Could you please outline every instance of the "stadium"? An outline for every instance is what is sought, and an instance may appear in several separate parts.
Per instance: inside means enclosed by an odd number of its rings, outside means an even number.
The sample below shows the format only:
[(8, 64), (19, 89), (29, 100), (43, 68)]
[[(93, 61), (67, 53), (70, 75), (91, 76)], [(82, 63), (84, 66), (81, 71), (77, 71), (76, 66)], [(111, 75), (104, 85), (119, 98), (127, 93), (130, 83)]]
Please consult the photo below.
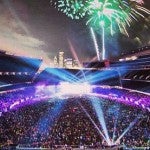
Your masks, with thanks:
[(149, 86), (150, 78), (150, 59), (149, 54), (145, 53), (137, 56), (137, 60), (126, 60), (124, 56), (123, 61), (116, 61), (110, 62), (106, 67), (105, 62), (98, 62), (86, 63), (85, 67), (81, 69), (47, 68), (39, 72), (39, 68), (43, 62), (41, 59), (19, 56), (7, 54), (5, 51), (1, 51), (0, 54), (0, 142), (0, 148), (5, 150), (6, 149), (28, 149), (69, 149), (67, 150), (76, 149), (145, 149), (149, 149), (150, 145), (150, 90)]
[(150, 0), (0, 0), (0, 106), (0, 150), (150, 150)]

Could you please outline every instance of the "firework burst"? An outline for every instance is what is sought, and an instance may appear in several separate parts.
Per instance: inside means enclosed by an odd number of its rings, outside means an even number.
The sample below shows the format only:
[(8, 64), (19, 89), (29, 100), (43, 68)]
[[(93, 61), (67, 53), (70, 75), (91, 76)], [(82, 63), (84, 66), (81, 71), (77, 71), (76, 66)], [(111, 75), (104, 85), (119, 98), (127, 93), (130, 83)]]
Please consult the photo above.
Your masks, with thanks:
[(140, 18), (145, 18), (145, 14), (150, 14), (150, 11), (142, 6), (145, 2), (142, 0), (59, 0), (56, 2), (54, 2), (55, 7), (60, 11), (64, 13), (69, 17), (73, 19), (80, 19), (84, 17), (88, 18), (86, 24), (95, 29), (101, 28), (102, 34), (102, 55), (103, 53), (102, 59), (105, 59), (105, 46), (104, 41), (105, 43), (104, 37), (105, 39), (105, 29), (110, 29), (106, 31), (110, 31), (111, 35), (113, 35), (113, 34), (116, 29), (117, 26), (120, 32), (129, 36), (129, 34), (127, 31), (127, 27), (130, 27), (135, 21), (139, 22)]
[(86, 2), (82, 0), (58, 0), (56, 4), (55, 2), (55, 6), (59, 9), (57, 10), (60, 11), (64, 13), (69, 17), (73, 19), (78, 19), (83, 18), (86, 14), (87, 9), (86, 8)]
[(143, 1), (135, 0), (126, 1), (124, 0), (89, 0), (88, 3), (88, 12), (89, 18), (87, 22), (87, 24), (89, 24), (94, 27), (98, 27), (101, 25), (102, 25), (106, 28), (110, 27), (111, 35), (113, 32), (113, 26), (118, 25), (119, 29), (122, 33), (126, 33), (129, 37), (129, 35), (126, 28), (128, 26), (129, 28), (134, 21), (138, 21), (140, 17), (144, 18), (144, 15), (145, 13), (150, 14), (150, 11), (147, 9), (141, 6), (143, 3)]

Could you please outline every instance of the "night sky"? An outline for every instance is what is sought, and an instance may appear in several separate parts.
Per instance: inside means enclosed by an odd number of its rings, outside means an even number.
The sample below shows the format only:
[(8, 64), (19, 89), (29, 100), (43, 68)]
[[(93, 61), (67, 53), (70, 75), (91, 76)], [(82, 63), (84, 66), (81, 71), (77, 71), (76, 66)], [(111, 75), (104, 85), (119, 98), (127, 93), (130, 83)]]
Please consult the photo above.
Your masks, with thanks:
[[(93, 59), (96, 55), (94, 45), (91, 36), (90, 32), (89, 27), (84, 24), (86, 23), (85, 19), (77, 20), (73, 20), (69, 18), (64, 14), (58, 11), (51, 5), (49, 0), (0, 0), (0, 11), (1, 9), (0, 18), (0, 49), (9, 52), (19, 55), (34, 57), (43, 58), (46, 63), (52, 62), (55, 55), (61, 50), (65, 52), (65, 57), (75, 57), (71, 51), (73, 48), (81, 62), (85, 61), (89, 61)], [(145, 18), (138, 21), (128, 29), (130, 37), (124, 35), (116, 32), (113, 37), (111, 36), (106, 36), (106, 43), (107, 57), (110, 58), (116, 57), (120, 55), (125, 52), (128, 53), (133, 49), (144, 46), (150, 45), (150, 16)], [(99, 47), (101, 50), (101, 33), (97, 32), (96, 36), (97, 36)], [(145, 0), (145, 7), (150, 9), (150, 4), (149, 0)]]

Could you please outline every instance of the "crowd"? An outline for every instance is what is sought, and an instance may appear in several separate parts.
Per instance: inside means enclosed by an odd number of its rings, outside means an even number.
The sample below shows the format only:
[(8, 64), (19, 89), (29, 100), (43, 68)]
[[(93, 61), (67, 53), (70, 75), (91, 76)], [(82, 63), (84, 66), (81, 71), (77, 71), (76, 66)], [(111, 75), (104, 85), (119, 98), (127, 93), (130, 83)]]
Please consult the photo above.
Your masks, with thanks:
[(147, 109), (150, 113), (150, 103), (149, 98), (150, 100), (150, 95), (145, 93), (139, 92), (135, 91), (137, 90), (133, 90), (117, 87), (113, 87), (105, 86), (107, 87), (103, 86), (105, 87), (100, 86), (102, 87), (96, 87), (94, 90), (95, 93), (102, 93), (106, 98), (106, 96), (110, 99), (116, 100), (116, 101), (127, 104), (127, 105), (131, 105), (135, 107), (139, 107), (143, 109)]
[(99, 130), (105, 135), (101, 124), (99, 119), (99, 115), (102, 116), (102, 114), (98, 114), (96, 110), (95, 104), (97, 104), (97, 108), (102, 110), (105, 122), (108, 132), (111, 141), (114, 142), (124, 133), (123, 137), (120, 138), (119, 143), (124, 145), (128, 147), (132, 147), (134, 146), (139, 147), (143, 146), (147, 147), (150, 146), (150, 119), (149, 112), (113, 101), (105, 99), (93, 97), (85, 97), (74, 97), (65, 99), (61, 99), (55, 98), (44, 101), (38, 101), (29, 105), (22, 106), (18, 109), (10, 110), (1, 114), (0, 119), (0, 147), (5, 147), (12, 143), (16, 144), (22, 147), (43, 147), (48, 148), (53, 147), (57, 147), (61, 145), (70, 145), (79, 147), (80, 146), (87, 145), (93, 147), (103, 147), (104, 143), (107, 144), (101, 135)]
[(35, 90), (34, 89), (33, 87), (27, 87), (26, 89), (22, 88), (14, 90), (12, 90), (5, 92), (1, 92), (0, 95), (0, 112), (6, 112), (10, 110), (12, 106), (13, 107), (14, 107), (16, 103), (17, 101), (20, 105), (20, 103), (28, 101), (30, 98), (30, 102), (34, 97), (35, 99), (35, 95), (33, 94)]

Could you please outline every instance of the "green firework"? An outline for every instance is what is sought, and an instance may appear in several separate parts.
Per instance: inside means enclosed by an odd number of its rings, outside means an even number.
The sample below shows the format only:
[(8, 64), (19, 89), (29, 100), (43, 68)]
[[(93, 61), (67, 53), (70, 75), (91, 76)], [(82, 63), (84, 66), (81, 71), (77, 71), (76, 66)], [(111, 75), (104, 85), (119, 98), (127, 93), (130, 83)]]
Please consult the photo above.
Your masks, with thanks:
[(64, 13), (69, 17), (73, 19), (78, 19), (83, 18), (86, 14), (86, 10), (87, 12), (85, 5), (86, 2), (81, 0), (58, 0), (58, 5), (57, 3), (58, 7), (58, 10)]
[(113, 27), (117, 25), (118, 26), (120, 31), (126, 33), (128, 36), (128, 33), (126, 27), (131, 25), (134, 21), (138, 21), (140, 17), (143, 17), (144, 19), (144, 13), (150, 14), (150, 11), (143, 7), (138, 2), (130, 0), (90, 0), (86, 3), (88, 3), (87, 7), (88, 13), (88, 17), (87, 24), (88, 24), (94, 28), (98, 28), (101, 26), (103, 26), (105, 28), (109, 28), (111, 32), (112, 35), (113, 31)]

